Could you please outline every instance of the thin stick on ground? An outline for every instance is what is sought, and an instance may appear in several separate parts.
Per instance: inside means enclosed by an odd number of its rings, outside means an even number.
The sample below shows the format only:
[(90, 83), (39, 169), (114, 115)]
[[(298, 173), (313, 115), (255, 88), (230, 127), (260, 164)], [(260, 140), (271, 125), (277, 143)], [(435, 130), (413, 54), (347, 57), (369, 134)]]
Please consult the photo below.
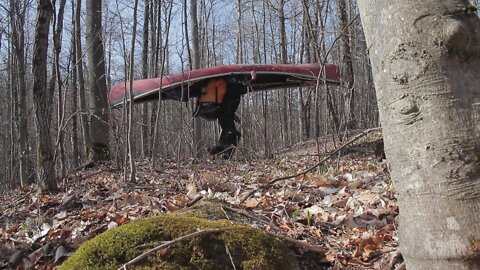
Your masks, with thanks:
[(348, 141), (336, 149), (323, 159), (313, 166), (306, 170), (296, 174), (288, 176), (281, 177), (274, 179), (267, 183), (263, 185), (258, 187), (250, 192), (241, 200), (239, 204), (243, 203), (255, 193), (260, 190), (263, 190), (272, 186), (277, 182), (297, 177), (302, 176), (314, 170), (323, 164), (330, 159), (336, 154), (347, 146), (365, 136), (370, 132), (379, 131), (383, 128), (378, 127), (365, 130)]
[(200, 195), (198, 196), (197, 196), (190, 201), (184, 206), (187, 207), (191, 207), (204, 198), (204, 197)]
[(242, 209), (232, 208), (227, 206), (223, 206), (222, 209), (225, 210), (225, 209), (229, 211), (234, 212), (241, 215), (259, 222), (260, 223), (264, 224), (266, 226), (273, 226), (273, 228), (278, 229), (279, 227), (275, 224), (269, 221), (261, 219), (261, 218), (251, 214), (246, 211), (247, 210)]
[(192, 233), (175, 239), (164, 243), (145, 252), (126, 263), (121, 267), (117, 270), (127, 270), (127, 267), (133, 265), (138, 262), (145, 258), (151, 254), (157, 251), (172, 245), (195, 237), (207, 234), (216, 233), (225, 231), (225, 229), (210, 229), (206, 230), (203, 230)]
[(227, 245), (225, 243), (225, 246), (226, 252), (229, 257), (231, 264), (234, 270), (236, 270), (236, 267), (230, 252)]
[(307, 251), (309, 251), (320, 254), (324, 254), (328, 252), (329, 249), (325, 247), (319, 247), (311, 245), (305, 242), (300, 241), (286, 236), (276, 234), (272, 232), (265, 231), (265, 233), (276, 238), (284, 241), (287, 245), (289, 244), (297, 247), (302, 248)]

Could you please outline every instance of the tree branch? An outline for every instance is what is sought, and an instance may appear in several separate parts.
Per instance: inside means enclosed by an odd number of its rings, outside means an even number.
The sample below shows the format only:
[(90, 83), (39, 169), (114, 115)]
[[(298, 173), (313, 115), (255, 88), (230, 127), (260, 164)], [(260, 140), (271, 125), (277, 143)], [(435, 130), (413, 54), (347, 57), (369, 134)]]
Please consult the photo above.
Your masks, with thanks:
[(308, 169), (299, 173), (293, 175), (281, 177), (274, 179), (267, 183), (255, 189), (250, 192), (241, 200), (239, 204), (243, 203), (250, 197), (259, 190), (263, 190), (272, 186), (276, 183), (280, 181), (289, 179), (305, 175), (310, 172), (317, 168), (327, 161), (333, 156), (346, 147), (356, 141), (365, 136), (369, 133), (375, 131), (379, 131), (383, 128), (379, 127), (375, 127), (377, 128), (373, 128), (365, 130), (348, 141), (332, 152), (327, 156), (316, 164)]
[(121, 267), (117, 270), (126, 270), (128, 266), (132, 265), (148, 256), (154, 252), (177, 243), (199, 236), (207, 234), (216, 233), (225, 231), (225, 229), (210, 229), (206, 230), (203, 230), (192, 233), (175, 239), (164, 243), (145, 252), (126, 263)]

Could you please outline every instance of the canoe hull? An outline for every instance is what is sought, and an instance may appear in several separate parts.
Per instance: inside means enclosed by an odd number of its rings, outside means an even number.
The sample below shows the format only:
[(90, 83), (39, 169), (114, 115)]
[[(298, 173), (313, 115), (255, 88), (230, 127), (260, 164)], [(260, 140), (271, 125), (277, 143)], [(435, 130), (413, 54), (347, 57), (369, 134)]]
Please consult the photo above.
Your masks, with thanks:
[[(243, 94), (248, 91), (257, 91), (282, 88), (295, 87), (307, 85), (315, 85), (318, 79), (330, 83), (338, 83), (340, 79), (340, 74), (337, 66), (330, 64), (321, 65), (317, 64), (302, 64), (298, 65), (280, 64), (274, 64), (270, 65), (240, 65), (218, 66), (165, 76), (161, 79), (157, 78), (138, 80), (133, 80), (133, 87), (134, 101), (139, 102), (153, 100), (158, 100), (160, 93), (162, 99), (185, 101), (192, 97), (196, 97), (200, 95), (201, 89), (207, 81), (213, 78), (225, 77), (241, 86), (233, 88), (237, 91), (242, 91), (238, 94)], [(122, 106), (128, 96), (128, 92), (129, 82), (123, 82), (113, 87), (109, 94), (109, 102), (112, 107), (117, 107)]]

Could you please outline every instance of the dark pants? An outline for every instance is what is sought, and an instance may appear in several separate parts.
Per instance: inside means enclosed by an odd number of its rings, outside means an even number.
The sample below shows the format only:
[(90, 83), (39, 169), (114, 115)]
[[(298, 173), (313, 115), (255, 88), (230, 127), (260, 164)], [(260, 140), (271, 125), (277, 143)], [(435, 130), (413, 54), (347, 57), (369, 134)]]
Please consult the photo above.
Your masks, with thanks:
[(240, 96), (231, 97), (227, 95), (223, 103), (220, 108), (220, 111), (218, 119), (219, 124), (222, 130), (219, 141), (217, 145), (209, 149), (209, 153), (213, 155), (221, 155), (225, 159), (229, 159), (233, 154), (240, 138), (240, 133), (237, 129), (235, 125), (235, 113), (240, 103)]

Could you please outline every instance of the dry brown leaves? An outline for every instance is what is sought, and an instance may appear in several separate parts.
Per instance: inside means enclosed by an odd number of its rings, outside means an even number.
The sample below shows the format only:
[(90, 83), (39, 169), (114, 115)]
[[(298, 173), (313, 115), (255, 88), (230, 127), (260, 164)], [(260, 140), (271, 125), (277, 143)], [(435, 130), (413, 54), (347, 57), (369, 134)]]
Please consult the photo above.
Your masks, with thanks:
[(321, 262), (335, 269), (354, 267), (368, 269), (385, 269), (392, 254), (397, 248), (397, 239), (395, 218), (398, 213), (398, 207), (385, 164), (376, 161), (370, 148), (330, 160), (313, 173), (279, 182), (268, 189), (260, 191), (240, 205), (243, 195), (277, 177), (297, 173), (315, 164), (320, 159), (313, 155), (284, 155), (279, 159), (242, 162), (207, 161), (199, 164), (164, 162), (152, 171), (147, 164), (138, 164), (137, 183), (125, 183), (121, 172), (104, 165), (70, 176), (64, 192), (53, 195), (37, 195), (33, 190), (17, 191), (1, 195), (0, 268), (27, 268), (50, 269), (70, 255), (84, 241), (104, 231), (132, 220), (180, 209), (199, 196), (218, 199), (231, 203), (233, 207), (243, 208), (253, 214), (270, 221), (262, 225), (264, 229), (290, 237), (316, 246), (327, 247), (329, 251)]

